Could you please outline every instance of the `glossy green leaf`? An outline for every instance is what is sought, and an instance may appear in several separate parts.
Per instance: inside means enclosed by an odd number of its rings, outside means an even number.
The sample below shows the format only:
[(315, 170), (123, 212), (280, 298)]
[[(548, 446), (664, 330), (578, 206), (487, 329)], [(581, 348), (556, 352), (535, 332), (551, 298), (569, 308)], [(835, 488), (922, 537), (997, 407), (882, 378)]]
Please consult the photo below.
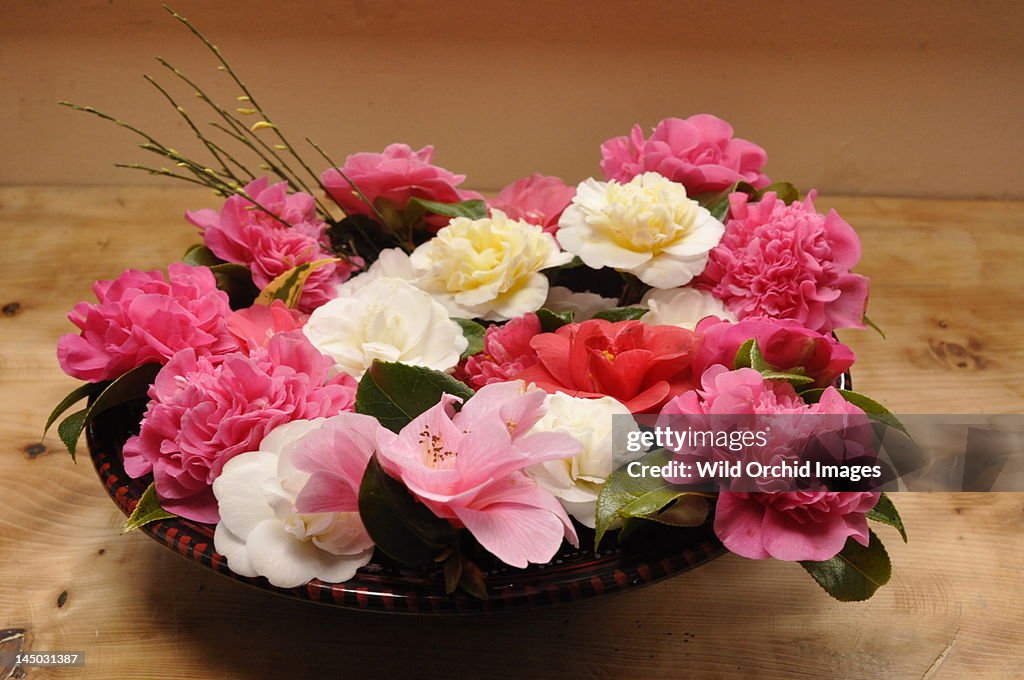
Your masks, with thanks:
[(870, 531), (869, 543), (866, 547), (850, 538), (841, 552), (830, 560), (818, 562), (802, 561), (801, 565), (829, 595), (840, 601), (849, 602), (867, 600), (882, 586), (888, 582), (891, 576), (891, 563), (888, 555), (877, 536)]
[(480, 199), (473, 199), (452, 203), (442, 203), (419, 198), (411, 198), (408, 203), (402, 220), (407, 224), (413, 224), (421, 218), (424, 214), (428, 213), (455, 218), (460, 217), (471, 219), (481, 219), (487, 216), (487, 209), (486, 202)]
[(148, 524), (159, 520), (175, 518), (176, 515), (165, 510), (160, 506), (158, 496), (155, 489), (155, 483), (151, 483), (143, 493), (131, 514), (121, 530), (122, 534), (128, 533)]
[(465, 337), (468, 342), (467, 348), (463, 352), (460, 358), (464, 359), (479, 353), (484, 350), (484, 340), (486, 329), (480, 324), (468, 319), (455, 318), (452, 320), (459, 324)]
[(574, 315), (573, 311), (555, 312), (546, 308), (542, 308), (536, 312), (541, 325), (542, 332), (548, 333), (553, 332), (565, 325), (573, 323)]
[[(898, 430), (909, 436), (911, 436), (905, 427), (893, 413), (876, 401), (860, 393), (849, 390), (837, 389), (836, 391), (847, 401), (860, 408), (875, 420)], [(826, 388), (816, 388), (818, 389), (807, 390), (800, 393), (801, 398), (808, 404), (818, 403)]]
[(201, 266), (212, 267), (219, 264), (223, 264), (226, 262), (214, 254), (209, 248), (202, 244), (195, 244), (187, 250), (182, 259), (183, 263), (193, 266)]
[(632, 306), (627, 307), (619, 307), (600, 311), (593, 316), (594, 319), (602, 319), (614, 322), (633, 320), (638, 320), (649, 311), (646, 307)]
[(339, 258), (326, 258), (296, 266), (273, 279), (259, 294), (255, 300), (256, 304), (270, 305), (274, 300), (281, 300), (290, 308), (296, 308), (302, 295), (305, 284), (311, 274), (316, 270), (321, 267), (338, 262)]
[(357, 390), (355, 408), (357, 412), (373, 416), (389, 429), (397, 432), (421, 413), (438, 403), (443, 393), (451, 394), (464, 400), (470, 398), (473, 392), (468, 386), (447, 374), (427, 368), (396, 363), (375, 361), (360, 381)]
[(882, 493), (875, 507), (866, 514), (867, 518), (874, 521), (891, 526), (897, 529), (904, 541), (907, 542), (908, 538), (906, 530), (901, 518), (891, 498), (887, 494)]
[(55, 421), (73, 405), (86, 398), (102, 392), (109, 383), (108, 381), (94, 383), (85, 383), (74, 389), (66, 396), (61, 401), (53, 410), (50, 414), (44, 427), (44, 436)]
[[(639, 516), (645, 511), (654, 512), (673, 500), (677, 491), (661, 477), (635, 477), (627, 473), (627, 466), (621, 466), (608, 477), (598, 497), (596, 508), (595, 550), (607, 531), (624, 517)], [(663, 466), (671, 460), (671, 454), (662, 448), (648, 453), (638, 461), (644, 466)], [(633, 510), (625, 510), (631, 506)]]
[(800, 194), (796, 187), (791, 183), (787, 182), (776, 182), (758, 191), (757, 198), (759, 199), (769, 192), (775, 192), (778, 199), (789, 205), (800, 200)]
[(449, 522), (436, 516), (424, 505), (416, 500), (401, 482), (387, 474), (375, 456), (369, 462), (361, 483), (358, 502), (360, 517), (369, 535), (376, 546), (393, 559), (406, 564), (420, 564), (433, 561), (456, 541), (456, 532)]
[(64, 419), (58, 426), (58, 435), (66, 447), (72, 459), (76, 460), (76, 454), (77, 444), (82, 431), (86, 424), (89, 413), (89, 409), (82, 409), (71, 414)]
[(218, 289), (227, 293), (231, 308), (236, 310), (248, 308), (254, 304), (260, 292), (253, 280), (251, 271), (245, 266), (232, 263), (224, 263), (211, 266), (210, 270), (214, 275)]

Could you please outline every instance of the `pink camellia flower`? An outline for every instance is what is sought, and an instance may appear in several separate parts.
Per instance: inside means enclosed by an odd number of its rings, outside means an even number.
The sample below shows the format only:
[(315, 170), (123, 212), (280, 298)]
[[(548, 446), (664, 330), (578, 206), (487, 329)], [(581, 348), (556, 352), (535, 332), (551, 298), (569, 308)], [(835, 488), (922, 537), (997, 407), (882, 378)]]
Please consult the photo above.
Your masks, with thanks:
[(179, 350), (191, 348), (198, 354), (221, 354), (237, 350), (237, 343), (228, 331), (226, 321), (230, 311), (227, 294), (217, 289), (215, 279), (208, 268), (175, 263), (169, 266), (167, 280), (160, 271), (125, 270), (116, 280), (99, 280), (92, 286), (99, 303), (78, 303), (69, 314), (69, 320), (82, 331), (78, 334), (66, 334), (58, 342), (57, 355), (62, 369), (70, 376), (92, 382), (114, 379), (131, 369), (146, 363), (165, 364)]
[[(866, 513), (876, 505), (880, 494), (876, 492), (838, 492), (823, 490), (769, 492), (725, 491), (718, 495), (714, 524), (715, 533), (730, 551), (747, 558), (820, 561), (830, 559), (842, 550), (849, 537), (866, 546), (869, 540)], [(796, 421), (771, 420), (772, 424), (789, 423), (781, 442), (775, 441), (775, 448), (759, 454), (775, 460), (789, 456), (817, 429), (835, 430), (834, 419), (823, 422), (821, 416), (850, 416), (857, 421), (866, 421), (863, 411), (843, 399), (834, 388), (827, 388), (817, 404), (806, 405), (786, 381), (767, 381), (753, 369), (730, 370), (717, 364), (702, 375), (702, 387), (672, 400), (662, 411), (662, 415), (738, 416), (743, 414), (775, 416), (820, 416)], [(776, 441), (781, 436), (773, 431), (772, 436)]]
[[(250, 269), (255, 285), (261, 289), (278, 276), (299, 265), (336, 256), (330, 251), (325, 235), (326, 224), (318, 217), (313, 196), (302, 192), (288, 193), (286, 182), (269, 185), (265, 176), (250, 183), (243, 189), (260, 207), (239, 195), (228, 197), (219, 213), (213, 210), (186, 211), (186, 218), (200, 229), (207, 247), (216, 255), (225, 261), (244, 265)], [(334, 285), (347, 279), (356, 268), (356, 263), (341, 261), (317, 269), (308, 277), (299, 306), (304, 311), (310, 311), (334, 297)]]
[(612, 322), (596, 319), (562, 326), (554, 333), (543, 333), (533, 338), (531, 345), (537, 354), (538, 362), (513, 376), (535, 384), (547, 392), (562, 392), (574, 397), (595, 398), (610, 396), (626, 405), (632, 413), (656, 412), (672, 397), (694, 387), (690, 364), (699, 346), (699, 338), (694, 332), (673, 326), (652, 326), (639, 321)]
[(545, 394), (539, 390), (526, 391), (523, 383), (518, 381), (484, 386), (455, 414), (453, 406), (457, 399), (449, 395), (405, 426), (398, 435), (380, 427), (376, 440), (378, 459), (386, 472), (400, 481), (436, 515), (464, 526), (485, 549), (507, 564), (522, 568), (531, 563), (547, 563), (553, 558), (564, 539), (579, 545), (573, 525), (559, 501), (523, 471), (531, 465), (572, 457), (583, 449), (573, 437), (564, 433), (529, 431), (544, 414)]
[[(412, 197), (443, 203), (453, 203), (465, 200), (482, 198), (478, 193), (457, 189), (465, 179), (465, 175), (459, 175), (432, 164), (433, 146), (427, 146), (417, 151), (405, 144), (391, 144), (381, 153), (358, 153), (348, 156), (341, 170), (372, 204), (382, 199), (398, 210), (404, 210)], [(321, 173), (321, 179), (332, 199), (348, 214), (374, 215), (373, 208), (361, 199), (335, 167)], [(446, 225), (450, 218), (430, 214), (425, 221), (436, 230)]]
[(855, 357), (851, 349), (830, 335), (810, 330), (793, 320), (750, 317), (738, 322), (721, 321), (716, 317), (707, 317), (697, 324), (696, 332), (702, 336), (701, 346), (693, 361), (693, 374), (702, 375), (709, 366), (717, 364), (732, 368), (739, 348), (750, 339), (755, 339), (766, 362), (779, 372), (789, 372), (802, 368), (806, 376), (813, 378), (815, 387), (828, 387), (854, 363)]
[(557, 232), (559, 218), (566, 207), (570, 204), (575, 193), (575, 188), (567, 186), (560, 178), (536, 173), (530, 176), (519, 179), (506, 186), (489, 203), (489, 207), (503, 212), (511, 219), (521, 220), (543, 227), (546, 232), (553, 234)]
[(658, 123), (650, 137), (645, 140), (640, 125), (634, 126), (629, 137), (623, 136), (610, 139), (600, 146), (603, 158), (601, 166), (607, 180), (626, 182), (643, 173), (653, 171), (685, 186), (690, 195), (724, 190), (740, 181), (745, 181), (758, 188), (766, 187), (771, 180), (761, 171), (768, 158), (762, 148), (746, 140), (733, 137), (733, 129), (728, 123), (712, 115), (698, 114), (687, 119), (667, 118)]
[(475, 389), (491, 383), (509, 381), (517, 374), (536, 363), (537, 357), (535, 350), (531, 346), (531, 340), (541, 332), (540, 320), (535, 313), (528, 313), (511, 320), (503, 325), (493, 325), (487, 328), (485, 334), (483, 351), (466, 359), (457, 369), (456, 376)]
[(142, 422), (140, 434), (129, 439), (123, 447), (125, 471), (135, 479), (152, 472), (163, 508), (194, 521), (217, 523), (219, 514), (211, 485), (229, 460), (240, 453), (257, 450), (264, 437), (277, 426), (295, 420), (329, 416), (352, 409), (356, 384), (352, 378), (343, 374), (330, 378), (333, 362), (316, 351), (300, 332), (274, 334), (265, 348), (254, 349), (250, 354), (235, 353), (214, 359), (198, 355), (190, 347), (177, 353), (159, 373), (149, 391), (151, 401)]
[(300, 312), (289, 308), (280, 300), (275, 300), (269, 305), (257, 304), (245, 309), (232, 312), (227, 320), (227, 329), (237, 340), (242, 351), (249, 352), (260, 347), (265, 347), (271, 338), (278, 333), (302, 329), (308, 317)]
[(769, 191), (758, 203), (750, 203), (747, 195), (735, 192), (730, 198), (730, 216), (725, 234), (718, 246), (711, 251), (707, 267), (695, 284), (720, 298), (739, 319), (754, 316), (793, 319), (813, 330), (828, 332), (835, 328), (852, 327), (862, 328), (868, 293), (868, 279), (849, 270), (860, 260), (861, 248), (857, 233), (833, 210), (823, 216), (814, 209), (814, 191), (804, 200), (787, 205)]

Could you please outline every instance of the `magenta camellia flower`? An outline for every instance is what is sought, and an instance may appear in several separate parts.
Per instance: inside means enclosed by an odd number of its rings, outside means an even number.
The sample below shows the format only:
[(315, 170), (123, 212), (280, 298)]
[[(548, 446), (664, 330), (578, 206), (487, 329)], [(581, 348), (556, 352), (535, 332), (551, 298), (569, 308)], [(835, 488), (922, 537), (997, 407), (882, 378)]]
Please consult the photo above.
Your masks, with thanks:
[(135, 479), (152, 472), (162, 508), (191, 520), (213, 523), (218, 521), (218, 508), (211, 486), (229, 460), (240, 453), (257, 450), (264, 437), (277, 426), (299, 419), (314, 419), (353, 409), (355, 380), (343, 374), (333, 377), (328, 374), (333, 362), (316, 351), (300, 332), (274, 334), (265, 348), (257, 348), (248, 354), (236, 353), (214, 358), (199, 356), (190, 348), (178, 352), (157, 376), (149, 391), (150, 403), (142, 422), (140, 434), (129, 439), (123, 447), (125, 471)]
[[(748, 558), (820, 561), (830, 559), (842, 550), (849, 537), (866, 546), (869, 541), (866, 513), (876, 505), (880, 494), (876, 492), (841, 492), (816, 490), (767, 492), (725, 491), (718, 495), (714, 523), (715, 533), (730, 551)], [(810, 405), (804, 403), (788, 382), (765, 379), (753, 369), (730, 370), (717, 364), (703, 373), (701, 389), (689, 392), (669, 402), (661, 412), (663, 416), (682, 415), (719, 416), (714, 422), (722, 425), (721, 416), (761, 415), (770, 416), (820, 416), (801, 420), (772, 420), (773, 425), (788, 423), (784, 433), (772, 432), (772, 444), (758, 455), (776, 461), (787, 458), (819, 430), (836, 432), (836, 419), (821, 416), (850, 416), (852, 429), (867, 422), (863, 411), (842, 398), (834, 388), (827, 388), (818, 403)]]
[(571, 202), (576, 188), (567, 186), (560, 178), (536, 173), (530, 176), (519, 179), (504, 187), (489, 203), (489, 208), (501, 210), (511, 219), (521, 220), (543, 227), (546, 232), (553, 234), (557, 232), (559, 219), (562, 213)]
[(483, 547), (505, 563), (517, 567), (551, 561), (565, 538), (577, 546), (578, 540), (571, 521), (559, 501), (523, 471), (531, 465), (572, 457), (582, 452), (581, 444), (568, 434), (551, 432), (531, 432), (531, 428), (545, 414), (545, 394), (538, 390), (527, 391), (521, 381), (483, 386), (456, 414), (452, 405), (458, 400), (449, 395), (409, 423), (397, 435), (381, 428), (377, 436), (377, 454), (383, 470), (403, 483), (415, 497), (424, 503), (434, 514), (465, 527)]
[(864, 327), (863, 319), (867, 302), (869, 282), (867, 278), (849, 271), (860, 260), (861, 246), (856, 232), (832, 209), (826, 216), (817, 212), (812, 204), (816, 194), (812, 191), (805, 199), (787, 206), (774, 192), (767, 192), (759, 202), (750, 203), (747, 194), (735, 193), (730, 197), (730, 217), (722, 241), (711, 251), (707, 267), (694, 285), (709, 291), (723, 302), (740, 319), (759, 316), (792, 319), (810, 329), (825, 332), (844, 327)]
[(300, 330), (308, 319), (307, 315), (288, 307), (280, 300), (275, 300), (269, 305), (257, 304), (250, 307), (232, 312), (227, 320), (227, 329), (237, 340), (242, 351), (248, 352), (260, 347), (265, 347), (271, 338), (277, 333)]
[[(318, 217), (313, 196), (302, 192), (288, 193), (286, 182), (269, 185), (267, 178), (260, 178), (248, 184), (244, 190), (260, 207), (239, 195), (228, 197), (219, 213), (209, 209), (186, 212), (186, 218), (200, 229), (207, 247), (216, 255), (225, 261), (244, 265), (250, 269), (255, 285), (262, 289), (276, 277), (299, 265), (336, 256), (330, 251), (325, 235), (326, 224)], [(304, 311), (310, 311), (333, 298), (335, 285), (349, 277), (357, 266), (351, 262), (340, 261), (317, 269), (308, 277), (299, 306)]]
[[(457, 188), (465, 179), (464, 175), (455, 174), (431, 163), (434, 148), (428, 145), (417, 151), (405, 144), (391, 144), (381, 153), (360, 152), (349, 156), (341, 169), (368, 201), (374, 203), (382, 199), (398, 210), (404, 210), (412, 197), (443, 203), (453, 203), (465, 200), (482, 198), (479, 194)], [(348, 214), (374, 215), (373, 208), (358, 196), (336, 167), (321, 173), (321, 179), (332, 199)], [(431, 215), (425, 219), (433, 229), (441, 229), (450, 219), (446, 217)]]
[(765, 151), (760, 147), (746, 140), (733, 137), (733, 128), (723, 120), (710, 114), (697, 114), (686, 119), (668, 118), (658, 123), (649, 138), (645, 139), (640, 125), (634, 125), (630, 135), (610, 139), (600, 146), (603, 158), (601, 166), (607, 180), (627, 182), (638, 175), (653, 171), (685, 186), (690, 195), (725, 190), (739, 181), (745, 181), (758, 188), (766, 187), (771, 181), (762, 171), (767, 159)]
[(537, 362), (537, 353), (531, 346), (530, 341), (541, 332), (541, 324), (536, 314), (529, 313), (511, 320), (503, 325), (493, 325), (487, 328), (485, 334), (483, 351), (468, 358), (458, 367), (456, 376), (475, 389), (491, 383), (510, 381), (514, 376)]
[(785, 372), (802, 369), (807, 376), (813, 378), (815, 387), (827, 387), (853, 365), (855, 358), (853, 351), (830, 335), (808, 329), (795, 320), (751, 317), (738, 322), (721, 321), (716, 317), (708, 317), (697, 323), (696, 332), (702, 336), (701, 344), (693, 362), (694, 375), (703, 375), (706, 369), (717, 363), (732, 369), (737, 352), (744, 343), (751, 339), (756, 340), (758, 347), (766, 362), (778, 371)]
[(198, 354), (219, 354), (236, 351), (238, 344), (225, 325), (230, 310), (227, 295), (217, 289), (215, 279), (209, 269), (177, 263), (169, 265), (167, 278), (159, 271), (126, 270), (116, 280), (98, 280), (92, 287), (99, 303), (78, 303), (67, 316), (82, 331), (78, 334), (66, 334), (58, 342), (57, 355), (62, 369), (70, 376), (92, 382), (114, 379), (131, 369), (146, 363), (166, 364), (178, 350), (191, 348)]

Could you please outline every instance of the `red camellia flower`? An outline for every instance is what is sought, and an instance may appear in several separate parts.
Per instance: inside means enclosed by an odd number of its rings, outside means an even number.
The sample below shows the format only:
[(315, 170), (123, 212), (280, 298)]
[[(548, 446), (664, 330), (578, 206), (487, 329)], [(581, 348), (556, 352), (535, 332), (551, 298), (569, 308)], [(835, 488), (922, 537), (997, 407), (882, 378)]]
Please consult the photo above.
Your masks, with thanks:
[(562, 392), (579, 398), (597, 398), (611, 396), (626, 405), (632, 413), (657, 412), (670, 398), (694, 387), (690, 363), (699, 346), (699, 336), (688, 330), (672, 326), (652, 326), (639, 321), (612, 322), (597, 319), (564, 326), (553, 333), (543, 333), (533, 338), (531, 345), (537, 353), (538, 362), (513, 377), (534, 383), (546, 392)]

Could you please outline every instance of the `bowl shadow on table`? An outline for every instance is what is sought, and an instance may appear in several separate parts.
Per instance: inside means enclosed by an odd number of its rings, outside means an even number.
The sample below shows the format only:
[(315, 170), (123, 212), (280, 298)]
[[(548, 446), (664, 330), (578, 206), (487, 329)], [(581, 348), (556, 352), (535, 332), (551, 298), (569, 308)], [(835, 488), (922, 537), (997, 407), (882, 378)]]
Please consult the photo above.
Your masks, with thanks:
[[(590, 676), (635, 678), (642, 667), (647, 678), (674, 677), (692, 661), (703, 668), (720, 663), (732, 670), (739, 670), (729, 645), (746, 631), (764, 630), (774, 609), (764, 606), (766, 579), (748, 579), (763, 566), (729, 555), (689, 572), (641, 589), (548, 608), (456, 616), (411, 616), (354, 611), (294, 600), (242, 584), (200, 568), (155, 545), (144, 548), (150, 582), (143, 586), (152, 611), (168, 618), (162, 625), (173, 627), (175, 643), (214, 677), (264, 678), (377, 677), (558, 678)], [(810, 614), (822, 606), (822, 598), (810, 597), (786, 606), (806, 608)]]

